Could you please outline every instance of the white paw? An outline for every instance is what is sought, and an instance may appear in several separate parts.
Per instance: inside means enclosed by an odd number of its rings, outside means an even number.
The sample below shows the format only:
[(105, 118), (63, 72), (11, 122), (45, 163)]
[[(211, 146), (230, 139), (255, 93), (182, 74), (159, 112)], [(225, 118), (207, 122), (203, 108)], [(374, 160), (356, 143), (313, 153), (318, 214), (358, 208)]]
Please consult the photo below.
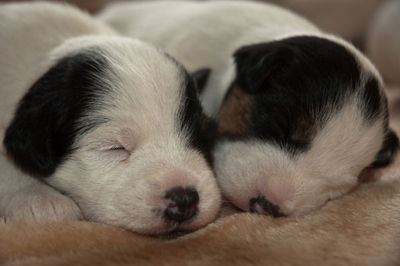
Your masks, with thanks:
[(32, 220), (40, 222), (55, 222), (77, 220), (82, 220), (83, 218), (81, 211), (77, 204), (69, 198), (56, 191), (50, 187), (43, 185), (39, 187), (24, 188), (23, 190), (19, 190), (8, 197), (6, 204), (2, 204), (1, 213), (6, 219), (11, 221), (28, 220)]

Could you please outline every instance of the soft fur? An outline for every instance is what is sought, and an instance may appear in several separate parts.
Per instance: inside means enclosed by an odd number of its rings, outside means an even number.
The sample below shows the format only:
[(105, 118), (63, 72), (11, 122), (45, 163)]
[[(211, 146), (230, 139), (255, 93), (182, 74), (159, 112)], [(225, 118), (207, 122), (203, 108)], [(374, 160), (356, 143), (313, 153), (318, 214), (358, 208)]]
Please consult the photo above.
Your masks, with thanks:
[(191, 71), (210, 68), (210, 77), (204, 88), (202, 102), (207, 112), (218, 117), (220, 124), (220, 139), (215, 150), (215, 169), (220, 186), (226, 197), (242, 210), (249, 210), (276, 216), (289, 216), (303, 214), (320, 207), (328, 201), (348, 193), (357, 183), (357, 177), (366, 166), (380, 167), (388, 165), (393, 159), (398, 149), (398, 138), (388, 127), (388, 113), (383, 81), (373, 64), (353, 46), (341, 38), (325, 33), (303, 18), (277, 6), (246, 1), (176, 2), (161, 1), (157, 2), (112, 4), (99, 15), (99, 19), (108, 23), (123, 34), (140, 38), (166, 50), (178, 59)]
[[(197, 229), (212, 221), (217, 215), (220, 205), (220, 195), (211, 167), (211, 148), (216, 129), (213, 121), (203, 113), (194, 83), (183, 67), (171, 57), (140, 41), (116, 36), (113, 30), (71, 6), (46, 3), (24, 3), (20, 4), (1, 4), (0, 9), (0, 30), (1, 136), (5, 144), (0, 149), (0, 215), (10, 220), (31, 219), (42, 221), (59, 221), (84, 219), (114, 225), (145, 234), (164, 234), (176, 231), (189, 231)], [(190, 219), (170, 219), (170, 213), (178, 211), (174, 199), (169, 196), (174, 189), (196, 191), (196, 202), (190, 207), (192, 211)]]

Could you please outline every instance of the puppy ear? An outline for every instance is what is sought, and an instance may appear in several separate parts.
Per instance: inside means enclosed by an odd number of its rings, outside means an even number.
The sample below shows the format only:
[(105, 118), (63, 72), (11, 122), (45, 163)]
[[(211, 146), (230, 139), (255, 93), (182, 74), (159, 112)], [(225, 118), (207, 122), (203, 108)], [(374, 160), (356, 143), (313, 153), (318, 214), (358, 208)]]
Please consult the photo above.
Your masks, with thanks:
[(204, 69), (200, 69), (192, 73), (191, 75), (194, 81), (197, 86), (197, 89), (200, 95), (204, 90), (206, 85), (210, 74), (211, 73), (211, 69), (209, 68), (202, 68)]
[(3, 143), (9, 155), (14, 159), (15, 163), (25, 171), (34, 176), (45, 177), (51, 175), (69, 152), (75, 138), (77, 129), (75, 123), (78, 118), (82, 117), (83, 112), (87, 110), (93, 100), (95, 85), (93, 83), (94, 75), (100, 76), (103, 62), (91, 51), (73, 55), (62, 59), (38, 80), (33, 85), (20, 102), (14, 117), (6, 132)]
[(382, 147), (377, 156), (375, 161), (370, 165), (373, 167), (384, 167), (390, 164), (394, 159), (398, 151), (399, 147), (399, 140), (397, 136), (393, 130), (392, 129), (388, 129), (385, 135), (385, 138)]
[(234, 53), (234, 59), (236, 64), (237, 78), (237, 82), (242, 89), (250, 93), (256, 93), (262, 88), (265, 81), (291, 59), (293, 54), (291, 48), (279, 42), (273, 42), (271, 43), (266, 43), (242, 47)]

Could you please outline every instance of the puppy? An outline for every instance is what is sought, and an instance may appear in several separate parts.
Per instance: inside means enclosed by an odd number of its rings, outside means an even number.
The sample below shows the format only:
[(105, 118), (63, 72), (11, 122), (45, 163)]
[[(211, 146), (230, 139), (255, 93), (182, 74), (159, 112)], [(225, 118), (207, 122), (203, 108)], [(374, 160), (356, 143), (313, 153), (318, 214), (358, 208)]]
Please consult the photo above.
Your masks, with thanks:
[(12, 219), (33, 219), (41, 221), (85, 219), (122, 227), (139, 233), (158, 235), (179, 231), (191, 231), (204, 226), (216, 218), (220, 205), (220, 193), (211, 168), (211, 147), (216, 131), (216, 123), (203, 113), (194, 82), (181, 65), (171, 57), (140, 41), (116, 36), (113, 30), (76, 9), (66, 5), (46, 3), (24, 3), (20, 4), (2, 4), (0, 8), (0, 35), (1, 131), (4, 147), (1, 147), (0, 168), (0, 216)]
[(109, 6), (98, 17), (124, 34), (142, 39), (164, 49), (178, 59), (190, 71), (201, 69), (210, 69), (211, 73), (204, 89), (202, 101), (207, 113), (218, 116), (220, 123), (220, 138), (215, 150), (215, 169), (220, 187), (227, 198), (242, 210), (272, 215), (276, 217), (298, 215), (317, 209), (330, 200), (340, 197), (356, 186), (357, 177), (364, 168), (386, 166), (391, 162), (398, 148), (398, 139), (394, 132), (388, 128), (388, 109), (382, 78), (370, 61), (354, 47), (343, 39), (323, 32), (304, 18), (273, 5), (245, 1), (179, 2), (162, 2), (143, 3), (120, 3)]

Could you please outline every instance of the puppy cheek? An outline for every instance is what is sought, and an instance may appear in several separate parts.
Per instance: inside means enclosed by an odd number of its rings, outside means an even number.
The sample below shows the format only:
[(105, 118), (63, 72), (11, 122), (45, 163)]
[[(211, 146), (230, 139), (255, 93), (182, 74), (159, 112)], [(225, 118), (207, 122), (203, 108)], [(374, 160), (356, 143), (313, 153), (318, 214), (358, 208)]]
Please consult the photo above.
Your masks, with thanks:
[[(100, 222), (124, 228), (138, 233), (154, 235), (168, 232), (171, 228), (165, 224), (164, 216), (164, 200), (162, 196), (151, 188), (143, 178), (142, 180), (131, 180), (121, 183), (116, 186), (110, 183), (97, 189), (102, 191), (98, 197), (88, 197), (79, 199), (80, 205), (90, 221)], [(119, 172), (118, 176), (107, 176), (111, 179), (119, 178), (123, 180), (124, 174)], [(129, 176), (137, 174), (130, 172)]]
[(140, 178), (140, 173), (130, 167), (116, 167), (109, 164), (96, 164), (104, 160), (95, 161), (87, 160), (92, 157), (86, 157), (81, 154), (76, 154), (76, 156), (67, 161), (59, 170), (54, 178), (49, 179), (49, 183), (54, 186), (67, 193), (80, 207), (84, 213), (85, 219), (95, 222), (99, 222), (122, 227), (129, 230), (146, 234), (151, 233), (162, 232), (166, 230), (159, 209), (161, 209), (161, 198), (155, 194), (153, 188), (149, 187), (145, 178)]
[(340, 177), (347, 182), (331, 182), (334, 180), (338, 180), (341, 178), (333, 176), (328, 178), (308, 179), (296, 191), (296, 196), (293, 200), (285, 202), (281, 205), (283, 212), (288, 216), (297, 216), (302, 215), (321, 208), (330, 201), (341, 197), (349, 192), (357, 186), (357, 177), (350, 175), (344, 175)]
[(296, 190), (295, 196), (291, 199), (287, 201), (282, 202), (279, 206), (282, 213), (289, 217), (294, 216), (299, 216), (310, 212), (314, 210), (318, 209), (326, 203), (329, 199), (328, 195), (323, 193), (321, 185), (316, 183), (317, 184), (308, 185), (303, 187)]

